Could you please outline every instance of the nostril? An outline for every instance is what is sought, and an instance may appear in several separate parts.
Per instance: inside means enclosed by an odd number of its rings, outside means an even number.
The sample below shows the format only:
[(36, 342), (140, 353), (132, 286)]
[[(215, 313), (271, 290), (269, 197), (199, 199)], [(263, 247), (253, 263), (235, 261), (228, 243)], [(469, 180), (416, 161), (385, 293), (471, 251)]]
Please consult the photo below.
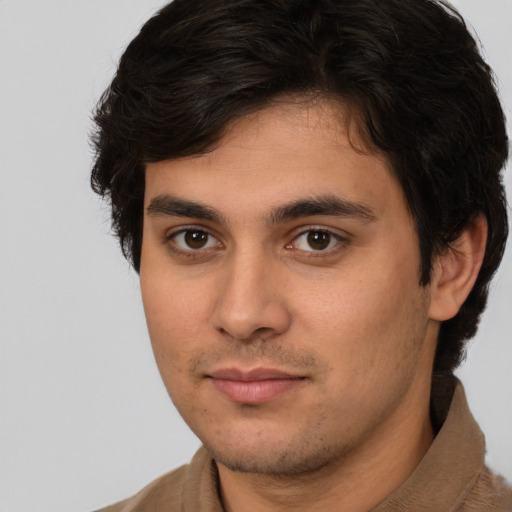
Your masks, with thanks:
[(268, 327), (261, 327), (256, 329), (247, 335), (240, 335), (240, 333), (237, 334), (226, 329), (221, 327), (217, 330), (227, 339), (243, 343), (248, 343), (267, 342), (277, 337), (281, 334), (274, 329)]
[(275, 330), (269, 327), (261, 327), (257, 329), (254, 332), (252, 337), (255, 337), (264, 341), (268, 340), (277, 336), (278, 334)]

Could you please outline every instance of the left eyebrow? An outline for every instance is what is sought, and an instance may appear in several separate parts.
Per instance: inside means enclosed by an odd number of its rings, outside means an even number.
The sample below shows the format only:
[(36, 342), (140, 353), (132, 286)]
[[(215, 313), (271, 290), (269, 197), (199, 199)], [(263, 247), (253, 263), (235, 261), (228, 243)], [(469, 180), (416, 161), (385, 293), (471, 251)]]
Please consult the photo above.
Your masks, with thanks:
[(311, 198), (300, 199), (276, 208), (268, 215), (268, 224), (278, 224), (286, 221), (303, 217), (321, 215), (353, 218), (362, 220), (368, 222), (375, 221), (377, 217), (373, 209), (363, 204), (354, 202), (336, 196), (329, 195)]

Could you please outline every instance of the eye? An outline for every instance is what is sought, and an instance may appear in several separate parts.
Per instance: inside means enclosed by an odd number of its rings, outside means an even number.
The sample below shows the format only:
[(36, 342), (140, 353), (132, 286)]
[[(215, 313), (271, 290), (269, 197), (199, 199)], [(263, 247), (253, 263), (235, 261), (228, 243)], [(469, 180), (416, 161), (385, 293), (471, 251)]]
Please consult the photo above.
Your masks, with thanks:
[(185, 251), (197, 251), (220, 247), (220, 242), (208, 232), (200, 229), (190, 228), (191, 229), (186, 229), (170, 234), (168, 237), (178, 249)]
[(295, 238), (289, 248), (297, 249), (302, 251), (317, 252), (326, 251), (335, 247), (343, 241), (342, 237), (327, 230), (319, 229), (311, 229), (304, 232)]

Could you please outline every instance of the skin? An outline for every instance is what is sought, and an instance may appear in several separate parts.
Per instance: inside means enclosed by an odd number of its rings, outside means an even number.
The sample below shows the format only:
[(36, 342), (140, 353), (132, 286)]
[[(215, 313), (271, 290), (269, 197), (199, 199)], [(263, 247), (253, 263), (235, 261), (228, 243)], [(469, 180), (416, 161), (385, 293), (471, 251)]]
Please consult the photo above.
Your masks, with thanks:
[[(341, 105), (326, 101), (302, 105), (280, 101), (229, 126), (220, 144), (207, 155), (147, 164), (144, 223), (140, 279), (146, 318), (157, 363), (168, 392), (180, 413), (218, 463), (222, 501), (227, 511), (278, 510), (291, 506), (295, 510), (370, 510), (410, 476), (434, 439), (429, 414), (431, 372), (440, 321), (454, 314), (446, 304), (459, 305), (449, 284), (460, 274), (457, 257), (447, 255), (446, 264), (436, 263), (431, 286), (419, 286), (420, 255), (416, 231), (400, 186), (383, 156), (369, 151), (362, 152)], [(224, 394), (213, 374), (229, 368), (245, 372), (264, 368), (287, 373), (283, 390), (262, 401), (258, 386), (247, 399)], [(290, 214), (289, 204), (321, 198), (339, 200), (350, 207), (316, 214), (307, 209)]]

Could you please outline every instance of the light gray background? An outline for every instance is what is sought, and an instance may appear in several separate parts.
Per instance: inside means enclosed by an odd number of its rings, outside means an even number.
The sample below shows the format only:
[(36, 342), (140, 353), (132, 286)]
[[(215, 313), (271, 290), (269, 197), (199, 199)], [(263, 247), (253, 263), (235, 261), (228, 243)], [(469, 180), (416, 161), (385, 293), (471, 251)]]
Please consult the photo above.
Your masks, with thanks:
[[(151, 354), (142, 311), (137, 278), (124, 261), (109, 232), (108, 214), (88, 186), (91, 156), (87, 140), (90, 111), (112, 74), (119, 55), (149, 15), (164, 3), (156, 0), (0, 0), (0, 236), (0, 512), (85, 512), (128, 496), (158, 475), (188, 460), (199, 444), (175, 412), (161, 384)], [(512, 405), (511, 340), (512, 258), (510, 249), (492, 291), (489, 309), (461, 374), (474, 412), (487, 436), (490, 464), (512, 481)], [(510, 63), (512, 0), (459, 0), (455, 2), (479, 34), (490, 63), (496, 70), (508, 117), (512, 118), (512, 67)], [(512, 175), (507, 175), (508, 194), (512, 194)]]

